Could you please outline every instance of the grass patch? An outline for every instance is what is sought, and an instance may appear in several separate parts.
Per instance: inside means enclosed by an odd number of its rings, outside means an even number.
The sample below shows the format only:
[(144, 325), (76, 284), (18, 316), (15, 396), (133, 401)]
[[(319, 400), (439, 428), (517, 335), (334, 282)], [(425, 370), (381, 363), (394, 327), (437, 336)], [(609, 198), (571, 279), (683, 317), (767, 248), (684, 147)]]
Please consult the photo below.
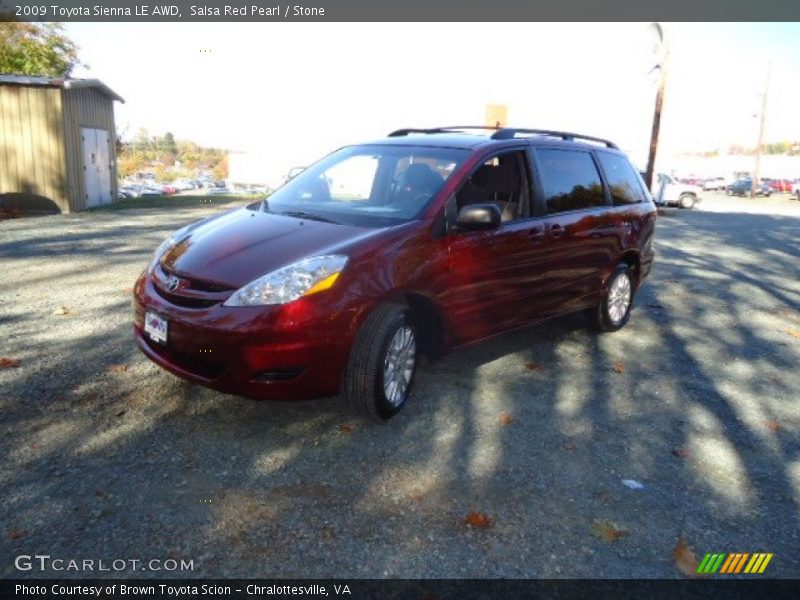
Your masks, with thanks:
[(112, 211), (132, 209), (169, 208), (182, 208), (204, 206), (220, 206), (239, 203), (243, 205), (253, 201), (263, 199), (264, 195), (247, 196), (239, 195), (226, 196), (222, 195), (170, 195), (166, 196), (152, 196), (137, 198), (118, 199), (112, 204), (89, 209), (90, 212)]

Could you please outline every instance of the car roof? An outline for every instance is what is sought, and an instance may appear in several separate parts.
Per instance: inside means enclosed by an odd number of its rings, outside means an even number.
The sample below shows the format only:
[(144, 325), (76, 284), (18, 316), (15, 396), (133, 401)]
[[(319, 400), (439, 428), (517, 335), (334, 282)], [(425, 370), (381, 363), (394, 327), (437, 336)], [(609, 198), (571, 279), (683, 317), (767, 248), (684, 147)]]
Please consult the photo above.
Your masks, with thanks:
[(500, 128), (473, 126), (463, 127), (445, 127), (430, 129), (402, 129), (391, 133), (385, 138), (370, 142), (364, 145), (420, 146), (465, 149), (472, 150), (483, 147), (500, 147), (519, 144), (536, 145), (544, 144), (569, 147), (603, 148), (618, 152), (618, 148), (612, 141), (580, 134), (549, 130), (509, 128)]

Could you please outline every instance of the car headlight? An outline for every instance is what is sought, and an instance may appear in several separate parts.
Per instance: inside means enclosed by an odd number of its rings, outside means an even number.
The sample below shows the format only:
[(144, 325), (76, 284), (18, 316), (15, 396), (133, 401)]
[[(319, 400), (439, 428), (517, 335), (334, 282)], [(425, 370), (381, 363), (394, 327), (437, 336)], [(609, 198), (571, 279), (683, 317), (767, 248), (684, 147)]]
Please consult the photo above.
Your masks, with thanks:
[(324, 255), (301, 260), (267, 274), (255, 280), (236, 291), (224, 302), (224, 306), (250, 306), (279, 305), (289, 303), (301, 297), (322, 291), (332, 286), (347, 263), (348, 257), (341, 255)]
[(160, 260), (167, 250), (177, 243), (175, 234), (172, 234), (158, 246), (146, 270), (147, 274), (150, 276)]

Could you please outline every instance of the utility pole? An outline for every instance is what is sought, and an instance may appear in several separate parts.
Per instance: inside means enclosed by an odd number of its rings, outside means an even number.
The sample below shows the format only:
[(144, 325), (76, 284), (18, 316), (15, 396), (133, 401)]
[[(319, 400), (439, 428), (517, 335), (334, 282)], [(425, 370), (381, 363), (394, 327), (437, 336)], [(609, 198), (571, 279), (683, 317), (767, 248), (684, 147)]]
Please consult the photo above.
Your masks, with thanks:
[(659, 68), (660, 72), (659, 80), (652, 125), (648, 160), (645, 175), (645, 180), (648, 190), (652, 190), (653, 175), (659, 137), (661, 117), (668, 67), (669, 51), (664, 38), (663, 30), (658, 23), (653, 23), (652, 26), (659, 38), (659, 50), (662, 54), (662, 58), (660, 62), (655, 68)]
[(756, 189), (760, 181), (760, 162), (763, 144), (763, 138), (764, 134), (766, 110), (771, 76), (771, 61), (768, 65), (765, 87), (762, 100), (758, 141), (756, 152), (756, 159), (750, 194), (751, 199), (756, 196)]

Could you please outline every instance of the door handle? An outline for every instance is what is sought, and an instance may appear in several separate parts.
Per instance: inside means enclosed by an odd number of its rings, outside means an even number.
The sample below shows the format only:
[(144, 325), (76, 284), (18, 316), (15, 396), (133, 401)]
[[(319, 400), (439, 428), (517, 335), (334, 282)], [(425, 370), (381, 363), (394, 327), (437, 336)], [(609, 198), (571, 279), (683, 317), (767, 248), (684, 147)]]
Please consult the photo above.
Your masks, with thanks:
[(551, 237), (555, 239), (561, 238), (564, 233), (564, 229), (561, 225), (556, 223), (550, 226), (549, 231)]

